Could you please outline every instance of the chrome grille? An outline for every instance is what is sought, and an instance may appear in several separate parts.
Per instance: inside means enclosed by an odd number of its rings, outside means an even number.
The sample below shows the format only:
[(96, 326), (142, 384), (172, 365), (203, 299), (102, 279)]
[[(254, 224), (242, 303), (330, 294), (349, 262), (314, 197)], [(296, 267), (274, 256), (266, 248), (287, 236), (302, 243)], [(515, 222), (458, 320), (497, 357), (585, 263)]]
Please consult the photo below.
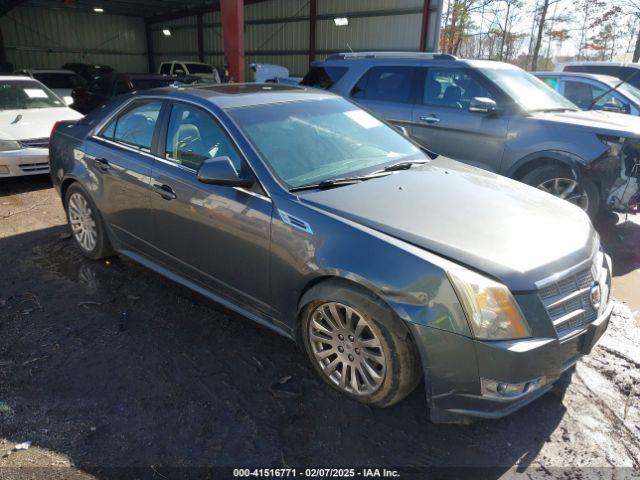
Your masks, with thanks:
[(600, 273), (605, 264), (603, 256), (600, 252), (596, 255), (593, 264), (565, 277), (556, 280), (540, 289), (538, 293), (559, 335), (592, 322), (597, 319), (598, 313), (594, 308), (591, 302), (591, 289), (594, 284), (594, 280), (600, 278)]
[(20, 140), (19, 142), (23, 148), (49, 148), (49, 138), (37, 138), (39, 139), (34, 139)]

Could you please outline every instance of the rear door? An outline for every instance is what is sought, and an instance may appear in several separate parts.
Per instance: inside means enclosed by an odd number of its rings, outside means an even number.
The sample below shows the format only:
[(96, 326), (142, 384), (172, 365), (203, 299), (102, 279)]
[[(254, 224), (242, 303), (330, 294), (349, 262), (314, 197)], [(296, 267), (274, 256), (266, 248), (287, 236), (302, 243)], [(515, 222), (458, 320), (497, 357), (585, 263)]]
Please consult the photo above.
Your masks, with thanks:
[(493, 114), (475, 113), (468, 110), (471, 99), (478, 97), (487, 97), (493, 99), (500, 106), (502, 101), (498, 93), (488, 82), (472, 69), (451, 67), (431, 67), (420, 69), (417, 100), (412, 114), (412, 136), (424, 146), (437, 153), (491, 171), (499, 171), (507, 138), (509, 118), (507, 114)]
[(261, 314), (269, 313), (268, 272), (272, 203), (258, 183), (250, 189), (204, 184), (197, 180), (197, 170), (206, 159), (228, 155), (237, 170), (250, 169), (237, 147), (218, 120), (207, 110), (189, 103), (173, 102), (167, 107), (158, 154), (160, 158), (155, 161), (152, 174), (152, 204), (154, 212), (155, 245), (160, 251), (166, 265), (195, 282)]
[(417, 69), (411, 66), (376, 66), (371, 68), (363, 75), (350, 92), (351, 99), (360, 105), (376, 114), (392, 124), (399, 126), (410, 127), (411, 123), (413, 97), (415, 76)]
[(162, 100), (146, 100), (140, 99), (129, 103), (96, 134), (87, 141), (85, 158), (100, 186), (96, 197), (99, 209), (117, 240), (124, 248), (140, 252), (147, 252), (153, 237), (150, 209), (150, 187), (151, 171), (154, 159), (152, 153), (157, 136), (158, 118), (163, 104)]

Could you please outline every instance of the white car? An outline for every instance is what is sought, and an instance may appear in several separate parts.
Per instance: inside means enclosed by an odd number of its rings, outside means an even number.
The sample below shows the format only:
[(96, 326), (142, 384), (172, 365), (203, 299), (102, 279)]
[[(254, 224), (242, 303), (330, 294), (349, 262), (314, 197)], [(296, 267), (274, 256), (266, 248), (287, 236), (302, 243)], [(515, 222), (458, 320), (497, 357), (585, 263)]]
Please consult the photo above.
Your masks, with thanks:
[(219, 83), (221, 82), (219, 74), (216, 68), (206, 63), (189, 61), (172, 61), (161, 63), (158, 73), (173, 76), (194, 76), (209, 80), (215, 83)]
[(5, 177), (49, 173), (49, 136), (57, 121), (81, 119), (83, 115), (65, 105), (64, 101), (40, 82), (23, 76), (1, 76), (0, 81), (0, 178)]
[(78, 87), (84, 86), (86, 82), (81, 76), (74, 72), (69, 70), (26, 69), (16, 73), (27, 75), (39, 81), (63, 99), (68, 106), (72, 106), (73, 99), (71, 94), (72, 90)]

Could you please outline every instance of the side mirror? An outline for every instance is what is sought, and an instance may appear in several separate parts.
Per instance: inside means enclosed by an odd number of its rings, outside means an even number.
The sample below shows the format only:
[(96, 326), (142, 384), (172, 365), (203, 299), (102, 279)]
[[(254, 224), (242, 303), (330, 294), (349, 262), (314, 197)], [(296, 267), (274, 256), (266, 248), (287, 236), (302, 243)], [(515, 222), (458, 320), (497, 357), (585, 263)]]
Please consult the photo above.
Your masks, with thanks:
[(225, 156), (206, 159), (197, 172), (197, 179), (203, 183), (223, 186), (240, 187), (250, 187), (254, 182), (254, 178), (243, 177), (235, 168), (229, 157)]
[(485, 97), (475, 97), (471, 99), (471, 100), (468, 108), (469, 112), (476, 113), (485, 113), (483, 114), (493, 113), (497, 111), (497, 106), (496, 102), (492, 99)]

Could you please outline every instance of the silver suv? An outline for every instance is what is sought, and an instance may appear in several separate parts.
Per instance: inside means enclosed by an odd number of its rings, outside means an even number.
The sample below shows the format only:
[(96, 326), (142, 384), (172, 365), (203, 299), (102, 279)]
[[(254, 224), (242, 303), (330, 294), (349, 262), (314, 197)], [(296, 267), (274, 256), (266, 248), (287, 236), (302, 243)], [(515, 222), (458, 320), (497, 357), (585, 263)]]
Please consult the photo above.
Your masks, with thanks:
[(424, 147), (438, 154), (522, 181), (579, 205), (592, 216), (604, 205), (618, 211), (625, 211), (637, 200), (640, 181), (640, 119), (611, 112), (583, 111), (532, 75), (513, 65), (485, 60), (463, 60), (447, 54), (366, 52), (336, 54), (313, 64), (301, 84), (335, 92), (374, 112), (396, 126), (402, 127)]

